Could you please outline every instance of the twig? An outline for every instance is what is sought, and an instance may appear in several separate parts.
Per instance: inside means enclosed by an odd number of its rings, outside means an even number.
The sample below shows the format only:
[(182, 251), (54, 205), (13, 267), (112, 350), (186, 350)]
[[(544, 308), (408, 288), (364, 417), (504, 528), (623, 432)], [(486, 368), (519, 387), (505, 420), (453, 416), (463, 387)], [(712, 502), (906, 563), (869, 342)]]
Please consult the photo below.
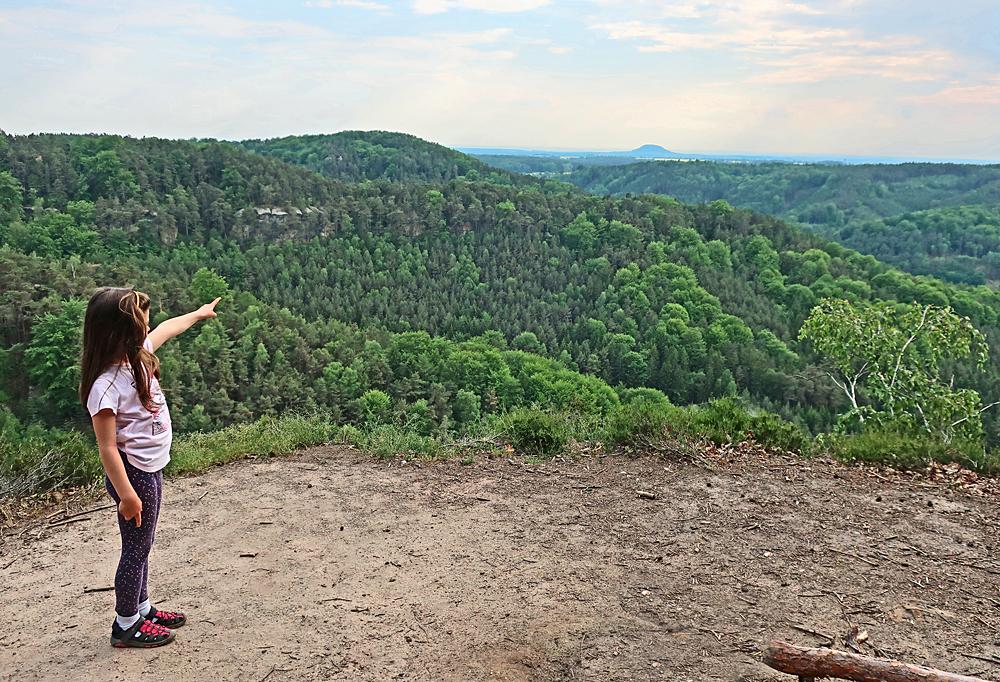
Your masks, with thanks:
[(67, 515), (64, 519), (70, 519), (82, 516), (112, 508), (118, 506), (114, 503), (109, 503), (101, 506)]
[(337, 597), (330, 597), (332, 598), (327, 598), (319, 600), (322, 603), (335, 601), (350, 602), (353, 600), (345, 598)]
[(835, 641), (833, 637), (804, 627), (792, 624), (789, 624), (791, 628), (796, 630), (828, 641), (832, 643)]
[(107, 586), (109, 587), (87, 588), (83, 589), (83, 593), (93, 593), (113, 591), (116, 588), (113, 586)]
[(66, 525), (73, 523), (88, 520), (90, 519), (87, 517), (79, 517), (60, 521), (56, 523), (51, 523), (44, 527), (48, 528), (53, 528)]
[(995, 665), (1000, 665), (1000, 658), (992, 657), (985, 657), (967, 653), (963, 652), (958, 652), (963, 656), (968, 658), (982, 661), (989, 662)]
[(2, 567), (0, 567), (0, 570), (5, 570), (15, 563), (18, 559), (19, 557), (15, 556), (15, 557)]
[(874, 567), (878, 567), (879, 564), (866, 558), (852, 553), (846, 552), (831, 548), (828, 548), (828, 551), (838, 554), (854, 558)]

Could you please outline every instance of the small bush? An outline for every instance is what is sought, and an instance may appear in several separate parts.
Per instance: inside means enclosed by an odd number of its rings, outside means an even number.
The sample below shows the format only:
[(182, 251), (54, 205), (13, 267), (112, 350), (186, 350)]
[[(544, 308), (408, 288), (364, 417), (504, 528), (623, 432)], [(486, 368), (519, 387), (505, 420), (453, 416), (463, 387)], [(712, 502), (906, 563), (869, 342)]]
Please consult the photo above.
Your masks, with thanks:
[(382, 457), (393, 457), (401, 455), (412, 454), (428, 457), (436, 457), (442, 454), (444, 445), (440, 440), (394, 425), (382, 424), (360, 429), (352, 427), (343, 427), (339, 433), (341, 442), (348, 442), (369, 453)]
[(536, 408), (522, 408), (511, 412), (507, 415), (505, 431), (513, 447), (517, 450), (530, 455), (553, 456), (563, 449), (568, 441), (567, 425), (564, 419)]
[(957, 441), (947, 444), (927, 436), (878, 431), (855, 434), (826, 434), (817, 439), (816, 450), (828, 452), (840, 460), (850, 463), (882, 464), (900, 469), (920, 469), (933, 462), (946, 463), (956, 462), (967, 468), (985, 475), (1000, 475), (1000, 453), (987, 453), (980, 442)]
[(357, 402), (357, 410), (363, 423), (367, 425), (385, 424), (391, 421), (392, 415), (392, 399), (386, 392), (372, 388), (361, 395)]
[(605, 429), (604, 441), (615, 444), (635, 444), (662, 436), (666, 431), (680, 410), (658, 401), (637, 400), (620, 406), (614, 410), (608, 418)]
[(808, 441), (805, 433), (797, 426), (772, 413), (761, 411), (750, 411), (734, 398), (722, 398), (712, 401), (704, 406), (696, 406), (678, 412), (678, 428), (691, 436), (707, 438), (717, 443), (740, 442), (751, 439), (763, 445), (779, 448), (790, 451), (802, 451), (806, 446)]

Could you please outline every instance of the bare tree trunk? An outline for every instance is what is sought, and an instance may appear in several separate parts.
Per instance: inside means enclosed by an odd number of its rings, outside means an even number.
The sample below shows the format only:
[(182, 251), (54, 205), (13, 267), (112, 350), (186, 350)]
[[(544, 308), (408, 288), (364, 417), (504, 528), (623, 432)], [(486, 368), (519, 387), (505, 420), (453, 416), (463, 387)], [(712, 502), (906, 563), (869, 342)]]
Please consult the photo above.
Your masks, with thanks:
[(949, 673), (929, 668), (828, 649), (814, 648), (804, 648), (777, 641), (771, 643), (764, 655), (764, 663), (779, 671), (800, 676), (800, 680), (827, 677), (837, 678), (861, 682), (987, 682), (981, 679)]

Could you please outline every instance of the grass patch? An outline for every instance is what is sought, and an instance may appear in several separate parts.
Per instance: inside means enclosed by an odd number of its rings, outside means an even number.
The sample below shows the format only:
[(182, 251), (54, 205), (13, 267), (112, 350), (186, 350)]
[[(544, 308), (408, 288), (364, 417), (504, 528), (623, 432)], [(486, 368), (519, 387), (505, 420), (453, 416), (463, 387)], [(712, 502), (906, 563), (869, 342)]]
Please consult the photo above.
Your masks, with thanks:
[(336, 426), (317, 416), (284, 416), (279, 418), (265, 417), (251, 423), (231, 426), (215, 432), (188, 434), (175, 439), (171, 452), (171, 461), (165, 470), (168, 475), (195, 473), (216, 464), (228, 462), (252, 455), (274, 455), (287, 454), (300, 447), (329, 442), (338, 430)]
[(958, 441), (947, 444), (925, 436), (904, 435), (896, 433), (875, 431), (857, 434), (825, 434), (816, 440), (815, 450), (828, 453), (844, 462), (887, 465), (899, 469), (922, 469), (934, 461), (945, 464), (955, 462), (980, 474), (993, 476), (1000, 475), (1000, 453), (986, 451), (981, 443)]
[(91, 483), (99, 478), (103, 472), (93, 435), (72, 431), (30, 429), (25, 433), (0, 432), (0, 500), (28, 495), (61, 487)]
[[(604, 418), (581, 412), (555, 412), (534, 408), (519, 408), (508, 413), (488, 415), (465, 427), (460, 433), (442, 432), (430, 435), (401, 425), (378, 423), (357, 426), (333, 424), (319, 416), (269, 417), (213, 432), (182, 435), (175, 438), (167, 475), (198, 473), (212, 466), (250, 456), (286, 455), (298, 448), (330, 442), (348, 443), (379, 457), (411, 456), (427, 458), (458, 456), (463, 464), (473, 463), (475, 454), (512, 448), (531, 462), (541, 462), (563, 451), (571, 439), (582, 442), (602, 441), (612, 444), (639, 447), (668, 443), (693, 443), (705, 439), (720, 443), (754, 440), (761, 444), (790, 451), (827, 453), (847, 463), (881, 464), (903, 469), (923, 468), (932, 462), (956, 462), (983, 475), (1000, 476), (1000, 451), (986, 452), (981, 443), (958, 442), (947, 444), (922, 436), (899, 435), (895, 433), (825, 434), (810, 442), (803, 430), (771, 413), (753, 410), (732, 399), (720, 399), (703, 406), (677, 407), (656, 397), (636, 392)], [(100, 479), (102, 468), (92, 433), (23, 426), (11, 415), (0, 408), (0, 500), (37, 493), (69, 485), (87, 485)]]
[(385, 424), (378, 424), (361, 428), (350, 426), (343, 426), (337, 429), (334, 440), (344, 443), (349, 443), (371, 454), (381, 457), (390, 457), (406, 454), (431, 458), (444, 456), (450, 444), (450, 439), (424, 435), (397, 425)]

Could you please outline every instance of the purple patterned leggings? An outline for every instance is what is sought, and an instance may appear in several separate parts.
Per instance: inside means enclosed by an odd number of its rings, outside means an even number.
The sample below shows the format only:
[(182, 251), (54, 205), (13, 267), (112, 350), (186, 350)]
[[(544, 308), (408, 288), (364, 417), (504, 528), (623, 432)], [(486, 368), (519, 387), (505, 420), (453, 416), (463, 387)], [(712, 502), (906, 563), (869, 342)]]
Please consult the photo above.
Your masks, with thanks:
[[(124, 453), (121, 453), (128, 479), (142, 503), (141, 526), (137, 527), (134, 520), (126, 520), (116, 512), (122, 542), (121, 555), (115, 577), (116, 612), (123, 616), (130, 616), (138, 612), (138, 604), (147, 600), (148, 556), (155, 537), (155, 532), (162, 495), (162, 471), (151, 473), (139, 470), (130, 463)], [(106, 475), (105, 488), (116, 504), (120, 502), (120, 498)]]

